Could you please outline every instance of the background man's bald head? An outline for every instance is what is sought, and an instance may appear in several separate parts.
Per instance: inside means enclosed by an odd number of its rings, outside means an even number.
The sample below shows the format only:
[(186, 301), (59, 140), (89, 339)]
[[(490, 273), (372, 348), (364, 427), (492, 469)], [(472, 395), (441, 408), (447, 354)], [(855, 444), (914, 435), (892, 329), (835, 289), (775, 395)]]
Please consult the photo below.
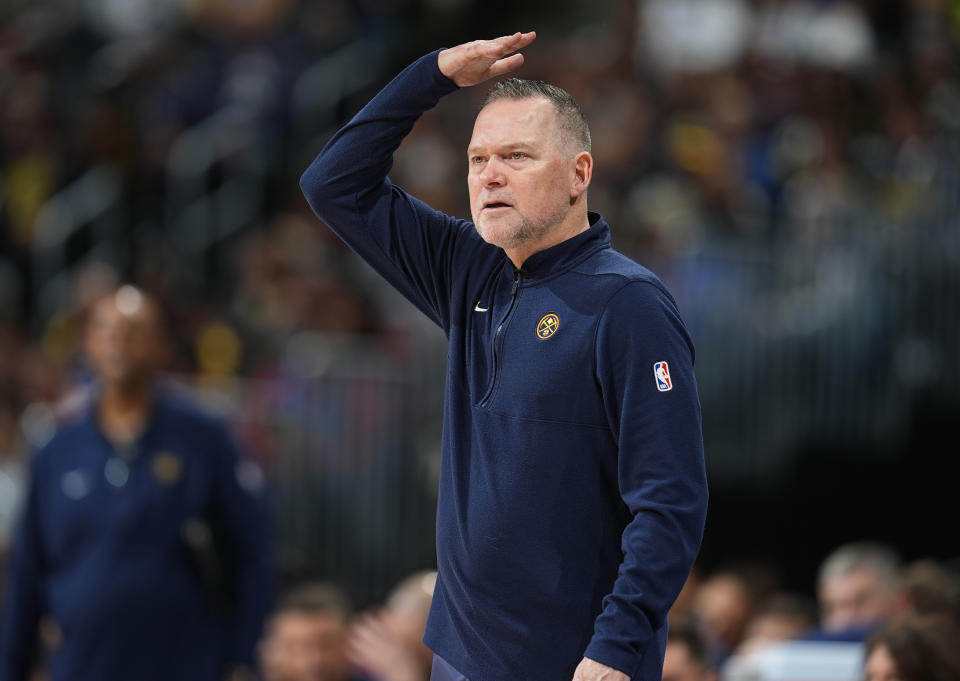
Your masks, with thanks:
[(131, 285), (124, 285), (96, 300), (92, 305), (88, 320), (90, 324), (107, 317), (117, 316), (122, 319), (136, 319), (153, 326), (160, 333), (163, 327), (161, 311), (158, 303), (155, 299), (138, 288)]
[(142, 387), (154, 377), (167, 358), (166, 338), (161, 309), (157, 301), (136, 287), (125, 285), (97, 300), (92, 306), (87, 320), (86, 339), (87, 354), (97, 376), (103, 383), (115, 385), (124, 389), (136, 386)]

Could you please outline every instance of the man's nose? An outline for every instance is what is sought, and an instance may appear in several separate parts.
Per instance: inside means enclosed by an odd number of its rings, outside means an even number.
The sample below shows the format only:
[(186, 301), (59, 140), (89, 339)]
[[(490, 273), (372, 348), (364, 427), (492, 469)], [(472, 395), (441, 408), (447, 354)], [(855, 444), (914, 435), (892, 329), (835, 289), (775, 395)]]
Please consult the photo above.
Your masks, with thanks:
[(483, 169), (480, 174), (480, 178), (485, 186), (495, 186), (502, 185), (505, 181), (505, 177), (503, 173), (502, 160), (496, 156), (491, 156), (485, 164)]

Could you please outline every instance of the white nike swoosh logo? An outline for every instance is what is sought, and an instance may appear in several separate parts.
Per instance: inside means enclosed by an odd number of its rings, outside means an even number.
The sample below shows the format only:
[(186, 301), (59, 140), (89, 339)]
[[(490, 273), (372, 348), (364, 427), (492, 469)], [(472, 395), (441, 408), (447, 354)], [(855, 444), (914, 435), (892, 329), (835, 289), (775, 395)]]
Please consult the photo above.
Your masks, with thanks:
[(489, 308), (481, 308), (478, 302), (475, 306), (474, 311), (479, 312), (485, 312), (489, 310)]

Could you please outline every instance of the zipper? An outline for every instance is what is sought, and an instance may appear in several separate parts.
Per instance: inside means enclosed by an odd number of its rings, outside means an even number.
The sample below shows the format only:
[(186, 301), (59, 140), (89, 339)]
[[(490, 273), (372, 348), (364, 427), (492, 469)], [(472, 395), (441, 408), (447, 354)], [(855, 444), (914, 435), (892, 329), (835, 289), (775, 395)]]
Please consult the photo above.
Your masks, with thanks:
[(480, 403), (481, 407), (485, 406), (494, 393), (499, 381), (501, 367), (500, 356), (502, 353), (503, 333), (509, 321), (518, 297), (519, 286), (521, 278), (521, 271), (514, 267), (514, 278), (511, 293), (511, 300), (509, 308), (497, 327), (492, 344), (493, 366), (493, 378), (489, 389)]

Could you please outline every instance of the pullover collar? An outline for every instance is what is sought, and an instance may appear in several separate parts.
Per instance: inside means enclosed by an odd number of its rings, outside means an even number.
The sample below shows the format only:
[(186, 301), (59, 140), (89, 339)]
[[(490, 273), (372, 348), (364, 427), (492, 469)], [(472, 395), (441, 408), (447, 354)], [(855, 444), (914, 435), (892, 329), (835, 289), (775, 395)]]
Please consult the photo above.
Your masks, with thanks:
[(526, 259), (519, 271), (526, 279), (541, 280), (550, 276), (567, 270), (598, 250), (610, 247), (610, 233), (608, 224), (601, 215), (590, 212), (588, 216), (590, 228), (560, 243), (533, 254)]

